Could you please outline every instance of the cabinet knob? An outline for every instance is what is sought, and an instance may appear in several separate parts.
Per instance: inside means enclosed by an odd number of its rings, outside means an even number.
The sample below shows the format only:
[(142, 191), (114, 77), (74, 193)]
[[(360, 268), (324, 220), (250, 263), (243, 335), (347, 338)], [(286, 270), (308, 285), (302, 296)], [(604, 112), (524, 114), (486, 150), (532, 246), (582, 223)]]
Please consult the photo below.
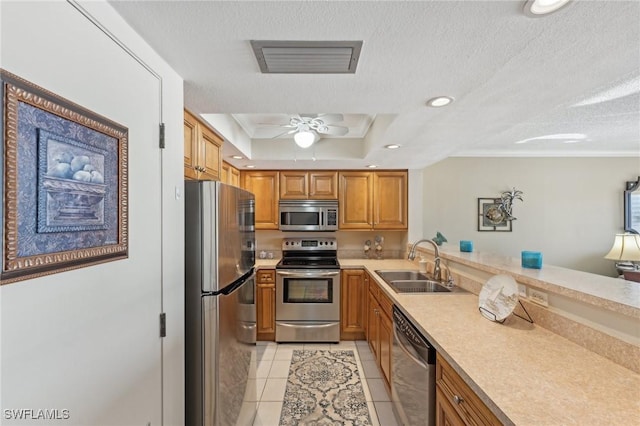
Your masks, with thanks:
[(455, 403), (459, 405), (460, 404), (465, 401), (463, 399), (463, 398), (457, 395), (454, 395), (453, 399)]

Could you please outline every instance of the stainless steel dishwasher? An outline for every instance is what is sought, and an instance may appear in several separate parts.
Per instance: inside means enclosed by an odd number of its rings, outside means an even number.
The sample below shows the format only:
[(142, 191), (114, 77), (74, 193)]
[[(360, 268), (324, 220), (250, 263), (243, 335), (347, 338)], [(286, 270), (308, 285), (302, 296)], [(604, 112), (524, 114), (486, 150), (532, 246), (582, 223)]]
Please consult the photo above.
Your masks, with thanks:
[(427, 340), (398, 308), (394, 305), (393, 309), (394, 337), (392, 355), (391, 389), (394, 413), (400, 425), (409, 426), (417, 426), (422, 425), (435, 426), (435, 365), (436, 351)]

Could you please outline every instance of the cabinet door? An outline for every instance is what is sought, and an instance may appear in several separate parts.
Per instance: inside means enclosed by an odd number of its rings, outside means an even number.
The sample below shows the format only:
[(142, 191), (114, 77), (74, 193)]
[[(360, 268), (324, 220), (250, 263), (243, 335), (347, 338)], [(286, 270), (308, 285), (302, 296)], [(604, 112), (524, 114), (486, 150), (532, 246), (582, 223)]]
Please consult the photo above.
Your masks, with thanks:
[(379, 347), (378, 327), (379, 319), (378, 317), (379, 313), (379, 306), (377, 301), (371, 292), (369, 292), (368, 297), (368, 312), (367, 339), (371, 350), (375, 359), (378, 359)]
[(278, 208), (279, 180), (277, 171), (259, 171), (257, 172), (244, 172), (241, 174), (242, 180), (242, 187), (255, 194), (255, 230), (278, 229)]
[(198, 162), (202, 170), (201, 179), (206, 180), (220, 180), (221, 162), (221, 152), (222, 138), (221, 138), (209, 129), (204, 126), (201, 126), (200, 156)]
[(308, 176), (309, 186), (309, 199), (338, 199), (338, 172), (309, 172)]
[(240, 187), (240, 173), (238, 169), (232, 166), (231, 165), (230, 170), (229, 183), (234, 186), (239, 187)]
[(230, 176), (230, 171), (231, 165), (223, 161), (222, 163), (221, 172), (221, 182), (229, 184)]
[(367, 298), (368, 292), (366, 274), (365, 270), (343, 270), (341, 277), (341, 317), (340, 321), (341, 327), (341, 340), (361, 340), (365, 338), (365, 325), (367, 306)]
[(464, 422), (447, 399), (443, 394), (439, 387), (436, 387), (436, 426), (465, 426)]
[(340, 218), (339, 229), (372, 229), (372, 217), (373, 177), (370, 172), (339, 172), (339, 203), (340, 207), (339, 214)]
[(382, 309), (380, 309), (379, 314), (378, 330), (379, 340), (379, 351), (378, 358), (381, 371), (386, 383), (387, 389), (390, 389), (391, 377), (391, 355), (393, 340), (393, 325), (391, 319), (386, 315)]
[(271, 341), (275, 340), (275, 284), (257, 284), (256, 310), (257, 312), (257, 340), (264, 340)]
[(293, 171), (280, 171), (280, 199), (304, 199), (308, 198), (308, 176), (307, 172)]
[(383, 171), (381, 172), (374, 172), (374, 191), (373, 226), (377, 229), (407, 229), (408, 223), (407, 215), (408, 208), (407, 204), (408, 200), (407, 172), (389, 171)]
[(198, 177), (197, 165), (198, 145), (198, 123), (196, 118), (188, 112), (184, 111), (184, 177), (188, 179), (197, 179)]

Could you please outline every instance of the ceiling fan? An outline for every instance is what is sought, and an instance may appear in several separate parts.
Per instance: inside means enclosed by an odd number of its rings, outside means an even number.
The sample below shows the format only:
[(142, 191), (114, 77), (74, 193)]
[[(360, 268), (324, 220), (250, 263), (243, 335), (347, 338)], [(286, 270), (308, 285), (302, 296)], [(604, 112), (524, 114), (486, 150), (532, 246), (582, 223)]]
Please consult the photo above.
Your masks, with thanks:
[(342, 114), (329, 114), (305, 115), (297, 114), (290, 117), (288, 124), (279, 125), (279, 127), (287, 128), (291, 129), (273, 137), (277, 138), (285, 135), (294, 134), (294, 139), (297, 145), (303, 148), (309, 147), (322, 135), (339, 136), (343, 136), (347, 134), (349, 130), (347, 127), (335, 125), (333, 124), (341, 122), (345, 119)]

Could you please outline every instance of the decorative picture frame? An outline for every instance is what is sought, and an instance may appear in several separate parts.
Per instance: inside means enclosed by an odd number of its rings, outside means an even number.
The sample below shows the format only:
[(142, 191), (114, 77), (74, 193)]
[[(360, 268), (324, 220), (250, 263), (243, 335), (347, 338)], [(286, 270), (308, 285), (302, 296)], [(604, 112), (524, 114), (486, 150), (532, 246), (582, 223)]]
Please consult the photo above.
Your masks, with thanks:
[(501, 198), (478, 198), (478, 226), (477, 230), (481, 232), (512, 232), (512, 221), (506, 219), (506, 213), (500, 208), (501, 202)]
[(127, 128), (0, 68), (0, 93), (3, 100), (2, 109), (3, 160), (2, 165), (2, 268), (0, 272), (0, 285), (128, 257), (128, 132)]

